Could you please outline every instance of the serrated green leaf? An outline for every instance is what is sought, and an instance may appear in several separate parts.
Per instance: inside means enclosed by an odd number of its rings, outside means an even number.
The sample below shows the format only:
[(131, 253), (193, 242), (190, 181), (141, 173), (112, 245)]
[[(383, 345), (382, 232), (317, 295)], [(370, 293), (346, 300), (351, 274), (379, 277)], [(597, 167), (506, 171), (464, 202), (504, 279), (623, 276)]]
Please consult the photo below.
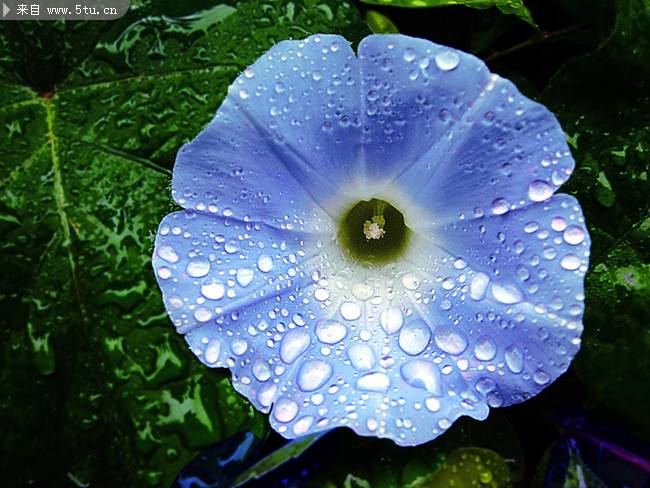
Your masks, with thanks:
[(3, 271), (0, 281), (0, 353), (2, 357), (0, 415), (3, 427), (0, 456), (15, 461), (0, 476), (3, 486), (22, 484), (65, 486), (71, 482), (96, 486), (168, 486), (176, 473), (198, 449), (245, 428), (262, 434), (268, 422), (231, 388), (226, 371), (206, 369), (194, 359), (169, 322), (149, 264), (153, 234), (161, 218), (171, 210), (169, 183), (174, 156), (181, 144), (196, 135), (215, 113), (232, 79), (274, 43), (287, 38), (301, 38), (316, 32), (338, 32), (355, 42), (367, 32), (354, 6), (338, 1), (209, 2), (201, 0), (193, 3), (155, 1), (134, 5), (125, 17), (113, 22), (4, 22), (0, 26), (0, 117), (0, 261)]
[(367, 4), (408, 8), (427, 8), (434, 7), (455, 6), (457, 5), (480, 9), (495, 7), (505, 14), (513, 14), (535, 27), (536, 25), (528, 9), (525, 5), (523, 0), (362, 0), (362, 2)]
[(565, 189), (579, 198), (592, 236), (592, 253), (590, 269), (586, 282), (585, 330), (581, 352), (576, 359), (577, 370), (598, 398), (612, 410), (628, 418), (633, 424), (650, 432), (650, 411), (642, 406), (650, 404), (650, 331), (650, 217), (648, 172), (650, 168), (650, 92), (647, 87), (650, 76), (650, 4), (643, 0), (618, 0), (616, 22), (610, 37), (596, 52), (570, 62), (558, 71), (541, 99), (557, 113), (568, 135), (578, 167)]

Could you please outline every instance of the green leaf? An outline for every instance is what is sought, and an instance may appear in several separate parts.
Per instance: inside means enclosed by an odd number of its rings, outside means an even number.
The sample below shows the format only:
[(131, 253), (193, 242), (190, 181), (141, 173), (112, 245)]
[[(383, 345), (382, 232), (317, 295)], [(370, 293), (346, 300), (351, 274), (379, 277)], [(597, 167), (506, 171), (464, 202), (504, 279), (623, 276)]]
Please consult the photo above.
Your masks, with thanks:
[(168, 486), (178, 470), (199, 449), (245, 428), (263, 434), (268, 422), (231, 388), (227, 371), (204, 368), (191, 355), (167, 318), (150, 266), (151, 240), (160, 219), (172, 209), (169, 187), (172, 163), (179, 146), (196, 135), (215, 113), (233, 77), (276, 42), (290, 37), (301, 38), (316, 32), (335, 32), (357, 42), (367, 31), (356, 9), (346, 2), (335, 1), (210, 2), (201, 0), (190, 2), (140, 2), (124, 18), (111, 22), (3, 22), (0, 26), (0, 136), (0, 265), (3, 271), (0, 281), (0, 354), (1, 422), (13, 428), (3, 430), (0, 455), (10, 463), (0, 476), (3, 487), (24, 484), (63, 486), (72, 482), (97, 486)]
[(437, 488), (478, 486), (488, 488), (506, 488), (512, 486), (513, 482), (510, 470), (504, 459), (496, 453), (488, 449), (473, 447), (466, 447), (455, 450), (444, 462), (438, 471), (430, 477), (422, 477), (404, 488)]
[(373, 33), (378, 34), (398, 34), (399, 31), (396, 25), (386, 16), (374, 10), (370, 10), (366, 12), (366, 21), (369, 27)]
[(285, 463), (298, 457), (311, 447), (322, 437), (327, 434), (322, 432), (312, 434), (290, 441), (282, 447), (276, 450), (253, 465), (238, 476), (233, 483), (236, 486), (242, 486), (249, 482), (256, 480), (279, 468)]
[(585, 329), (582, 348), (576, 360), (577, 370), (599, 401), (650, 433), (650, 410), (641, 406), (650, 404), (650, 314), (650, 217), (648, 172), (650, 168), (650, 92), (647, 87), (650, 76), (650, 4), (643, 0), (618, 0), (615, 26), (608, 39), (597, 51), (567, 64), (554, 77), (541, 99), (558, 114), (567, 134), (578, 166), (565, 190), (574, 194), (580, 200), (593, 240), (590, 270), (586, 282)]
[(523, 0), (361, 0), (366, 4), (409, 8), (422, 8), (452, 6), (460, 5), (480, 9), (495, 7), (505, 14), (513, 14), (530, 24), (537, 27), (528, 9), (525, 5)]

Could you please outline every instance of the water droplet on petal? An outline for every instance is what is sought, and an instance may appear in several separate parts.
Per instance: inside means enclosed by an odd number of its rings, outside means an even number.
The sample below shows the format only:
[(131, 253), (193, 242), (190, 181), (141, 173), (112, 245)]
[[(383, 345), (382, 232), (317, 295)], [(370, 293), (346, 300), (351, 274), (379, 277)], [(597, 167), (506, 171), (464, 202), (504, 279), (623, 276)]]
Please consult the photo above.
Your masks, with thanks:
[(539, 202), (549, 199), (553, 194), (553, 187), (546, 182), (542, 180), (535, 180), (529, 184), (528, 191), (528, 195), (531, 200), (535, 202)]
[(171, 245), (162, 245), (158, 250), (158, 255), (163, 259), (171, 263), (176, 263), (180, 258)]
[(348, 355), (353, 367), (359, 371), (368, 371), (374, 368), (376, 360), (375, 355), (371, 347), (366, 344), (354, 344), (347, 351)]
[(460, 331), (448, 326), (442, 325), (436, 327), (434, 331), (434, 339), (438, 347), (445, 352), (454, 355), (458, 355), (465, 351), (468, 345), (467, 341)]
[(264, 407), (268, 407), (270, 406), (277, 391), (277, 385), (270, 383), (272, 384), (267, 384), (262, 386), (258, 391), (257, 396), (257, 401)]
[(478, 338), (475, 343), (474, 350), (474, 354), (477, 359), (483, 361), (490, 361), (496, 356), (497, 348), (496, 344), (489, 336), (485, 335)]
[(416, 57), (415, 52), (412, 48), (407, 48), (404, 50), (403, 59), (407, 62), (412, 62), (415, 58)]
[(258, 358), (254, 363), (252, 367), (252, 372), (256, 379), (263, 382), (268, 380), (271, 376), (271, 371), (269, 366), (267, 362), (260, 358)]
[(410, 361), (402, 365), (400, 371), (402, 377), (406, 383), (413, 387), (425, 390), (439, 397), (442, 393), (441, 380), (441, 375), (436, 365), (430, 361), (422, 360), (419, 359)]
[(513, 373), (517, 374), (523, 372), (523, 355), (520, 349), (514, 345), (510, 345), (505, 351), (504, 357), (508, 367)]
[(323, 302), (327, 300), (329, 298), (330, 294), (328, 290), (324, 288), (319, 288), (315, 290), (314, 295), (315, 299), (318, 301)]
[(498, 215), (502, 215), (508, 212), (509, 208), (509, 204), (504, 198), (498, 198), (492, 201), (491, 208), (492, 214)]
[(311, 428), (315, 420), (313, 416), (306, 416), (301, 418), (295, 422), (292, 428), (294, 434), (298, 436), (302, 436), (306, 434)]
[(352, 294), (358, 299), (362, 301), (366, 301), (372, 297), (374, 292), (373, 287), (365, 283), (357, 283), (352, 286)]
[(572, 271), (576, 270), (580, 267), (581, 263), (581, 259), (574, 254), (566, 254), (562, 259), (560, 263), (561, 267), (568, 271)]
[(189, 262), (186, 268), (186, 272), (188, 276), (196, 278), (204, 277), (209, 273), (210, 269), (210, 265), (209, 261), (205, 260), (196, 260)]
[(293, 400), (286, 398), (280, 398), (275, 404), (273, 410), (273, 414), (274, 418), (280, 422), (286, 423), (289, 422), (295, 418), (298, 412), (298, 405)]
[(280, 357), (282, 361), (288, 364), (292, 363), (302, 354), (306, 351), (311, 341), (309, 333), (303, 329), (293, 329), (286, 333), (286, 334), (282, 340), (280, 350)]
[(500, 282), (502, 283), (493, 283), (491, 289), (492, 294), (496, 300), (504, 304), (515, 304), (525, 300), (522, 292), (517, 286), (512, 283)]
[(201, 294), (205, 297), (212, 300), (219, 300), (224, 296), (225, 292), (225, 287), (221, 282), (216, 280), (212, 280), (203, 284), (201, 287)]
[(302, 391), (307, 392), (315, 391), (324, 385), (332, 375), (333, 371), (332, 366), (327, 362), (320, 360), (308, 360), (303, 363), (297, 375), (297, 382), (298, 386)]
[(470, 286), (470, 294), (471, 298), (477, 301), (481, 300), (485, 297), (487, 288), (489, 283), (489, 277), (485, 273), (479, 272), (472, 279)]
[(232, 341), (231, 345), (231, 349), (233, 353), (237, 356), (240, 356), (245, 353), (248, 348), (248, 342), (242, 339), (236, 339)]
[(420, 285), (420, 280), (414, 275), (410, 273), (409, 273), (402, 275), (402, 282), (405, 288), (409, 290), (413, 291), (417, 290)]
[(317, 323), (315, 331), (316, 335), (321, 342), (332, 345), (337, 343), (343, 339), (347, 334), (347, 328), (340, 322), (333, 320), (322, 320)]
[(369, 373), (362, 376), (357, 380), (356, 384), (356, 388), (360, 390), (366, 391), (377, 392), (383, 392), (387, 391), (390, 385), (390, 379), (386, 374), (382, 373), (375, 372), (373, 373)]
[(208, 342), (205, 352), (204, 356), (207, 363), (212, 364), (216, 363), (218, 361), (221, 350), (221, 341), (217, 339), (213, 339)]
[(449, 71), (455, 69), (459, 65), (460, 61), (460, 56), (455, 51), (449, 50), (445, 50), (440, 52), (435, 55), (435, 60), (436, 64), (441, 70), (445, 71)]
[(430, 411), (435, 413), (436, 412), (440, 410), (440, 406), (441, 406), (440, 402), (441, 401), (436, 398), (430, 397), (425, 400), (425, 407)]
[(260, 255), (257, 262), (257, 266), (260, 271), (266, 273), (270, 271), (273, 267), (273, 261), (271, 257), (267, 255), (263, 254), (261, 255)]
[(549, 374), (543, 370), (539, 369), (533, 374), (533, 378), (534, 382), (541, 386), (549, 383), (551, 379)]
[(581, 226), (573, 225), (568, 227), (564, 230), (563, 237), (566, 242), (571, 245), (577, 245), (583, 242), (585, 237), (585, 233)]
[(158, 276), (162, 279), (168, 279), (171, 277), (172, 273), (171, 269), (169, 267), (165, 266), (161, 266), (157, 271)]
[(198, 307), (194, 312), (194, 316), (197, 321), (201, 322), (205, 322), (209, 321), (212, 317), (212, 313), (210, 309), (206, 307)]
[(358, 319), (361, 315), (361, 308), (356, 303), (352, 302), (343, 302), (340, 307), (341, 316), (345, 319), (350, 321)]
[(243, 287), (247, 287), (251, 282), (254, 276), (254, 271), (249, 268), (239, 268), (236, 273), (236, 279), (239, 285)]
[(417, 319), (402, 327), (399, 335), (398, 342), (401, 349), (409, 355), (416, 355), (422, 352), (427, 346), (431, 337), (431, 330), (424, 320), (421, 319)]
[(403, 315), (400, 309), (396, 307), (390, 307), (383, 310), (380, 315), (380, 323), (384, 331), (388, 334), (392, 334), (397, 332), (402, 327), (403, 323)]

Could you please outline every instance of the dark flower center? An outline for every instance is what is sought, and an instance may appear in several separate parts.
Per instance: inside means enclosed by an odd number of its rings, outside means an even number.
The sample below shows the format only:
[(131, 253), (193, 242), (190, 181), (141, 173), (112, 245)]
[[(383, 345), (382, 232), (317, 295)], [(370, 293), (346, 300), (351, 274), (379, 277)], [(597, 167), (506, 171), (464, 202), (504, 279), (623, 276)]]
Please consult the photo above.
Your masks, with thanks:
[(373, 199), (359, 201), (344, 213), (339, 223), (338, 239), (341, 245), (351, 258), (365, 265), (384, 264), (395, 260), (403, 254), (407, 246), (411, 230), (406, 226), (403, 214), (389, 203), (383, 200), (373, 198)]

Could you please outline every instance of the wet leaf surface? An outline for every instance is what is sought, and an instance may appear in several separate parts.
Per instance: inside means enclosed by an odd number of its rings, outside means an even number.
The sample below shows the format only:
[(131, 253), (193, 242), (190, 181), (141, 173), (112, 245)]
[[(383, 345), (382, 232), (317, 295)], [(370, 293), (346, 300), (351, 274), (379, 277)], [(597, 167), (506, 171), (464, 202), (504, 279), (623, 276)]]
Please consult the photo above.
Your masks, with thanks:
[(480, 9), (495, 7), (504, 14), (513, 14), (532, 25), (536, 25), (528, 9), (522, 0), (361, 0), (365, 3), (370, 4), (396, 7), (415, 8), (440, 7), (460, 5)]
[(650, 269), (650, 220), (648, 171), (650, 167), (650, 47), (647, 35), (650, 24), (650, 5), (642, 0), (619, 0), (617, 4), (616, 24), (611, 35), (599, 50), (566, 64), (555, 76), (541, 98), (557, 113), (570, 141), (577, 164), (576, 170), (566, 189), (580, 200), (592, 237), (592, 258), (586, 284), (586, 315), (582, 349), (576, 359), (576, 365), (581, 377), (602, 402), (636, 426), (650, 433), (650, 390), (646, 387), (650, 382)]

